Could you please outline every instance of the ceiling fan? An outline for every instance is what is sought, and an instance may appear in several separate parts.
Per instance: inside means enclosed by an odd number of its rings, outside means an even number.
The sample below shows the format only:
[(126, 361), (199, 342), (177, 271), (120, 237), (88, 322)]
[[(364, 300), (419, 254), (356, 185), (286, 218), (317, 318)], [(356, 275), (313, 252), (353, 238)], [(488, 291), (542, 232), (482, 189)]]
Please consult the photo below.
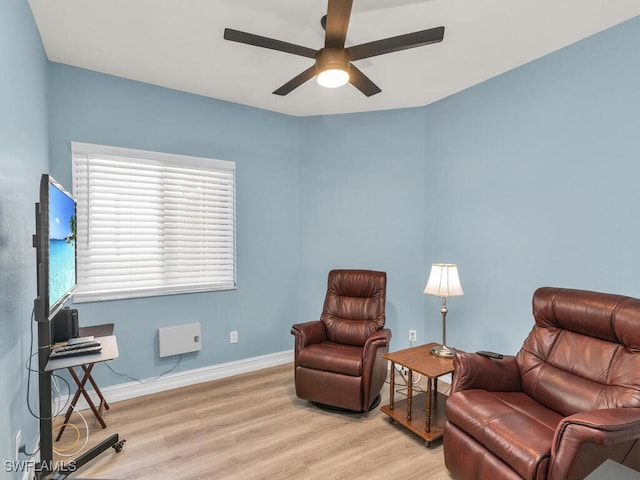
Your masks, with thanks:
[(325, 46), (317, 50), (262, 36), (228, 28), (224, 29), (224, 39), (315, 59), (316, 63), (274, 91), (273, 94), (284, 96), (316, 75), (320, 84), (328, 87), (337, 87), (349, 82), (368, 97), (381, 92), (380, 88), (355, 66), (352, 62), (358, 60), (442, 41), (444, 34), (444, 26), (442, 26), (344, 48), (353, 0), (328, 0), (327, 14), (321, 20), (325, 33)]

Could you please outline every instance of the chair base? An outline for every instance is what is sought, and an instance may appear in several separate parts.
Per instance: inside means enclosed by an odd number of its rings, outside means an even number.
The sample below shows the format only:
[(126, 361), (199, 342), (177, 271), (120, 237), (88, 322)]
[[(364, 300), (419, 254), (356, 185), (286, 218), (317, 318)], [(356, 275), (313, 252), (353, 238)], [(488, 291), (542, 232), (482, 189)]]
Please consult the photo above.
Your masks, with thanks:
[(368, 410), (356, 411), (322, 403), (310, 401), (313, 405), (323, 410), (335, 413), (354, 414), (358, 414), (365, 413), (374, 409), (381, 403), (381, 396), (379, 393), (371, 405)]

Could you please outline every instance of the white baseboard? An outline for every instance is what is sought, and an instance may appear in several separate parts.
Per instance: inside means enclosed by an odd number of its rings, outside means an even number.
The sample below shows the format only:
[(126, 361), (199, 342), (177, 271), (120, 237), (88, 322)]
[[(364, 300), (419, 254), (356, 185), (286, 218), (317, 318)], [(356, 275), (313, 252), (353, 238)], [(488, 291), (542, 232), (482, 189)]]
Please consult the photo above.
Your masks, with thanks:
[[(140, 382), (131, 382), (105, 387), (100, 389), (107, 402), (112, 403), (173, 389), (228, 377), (293, 362), (293, 350), (284, 351), (206, 367), (144, 380)], [(90, 408), (82, 396), (76, 404), (76, 410), (84, 410)], [(60, 405), (66, 405), (67, 397), (60, 397)], [(96, 398), (95, 391), (87, 389), (92, 398)]]

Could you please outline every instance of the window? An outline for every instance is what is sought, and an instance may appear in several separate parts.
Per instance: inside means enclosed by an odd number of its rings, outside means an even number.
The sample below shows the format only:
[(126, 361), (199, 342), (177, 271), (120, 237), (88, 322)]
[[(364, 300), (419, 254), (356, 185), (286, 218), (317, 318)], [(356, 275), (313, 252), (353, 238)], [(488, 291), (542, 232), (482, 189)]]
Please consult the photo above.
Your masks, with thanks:
[(77, 290), (74, 297), (77, 302), (128, 298), (229, 289), (235, 289), (235, 162), (224, 161), (72, 142), (73, 171), (73, 191), (78, 203), (77, 220)]

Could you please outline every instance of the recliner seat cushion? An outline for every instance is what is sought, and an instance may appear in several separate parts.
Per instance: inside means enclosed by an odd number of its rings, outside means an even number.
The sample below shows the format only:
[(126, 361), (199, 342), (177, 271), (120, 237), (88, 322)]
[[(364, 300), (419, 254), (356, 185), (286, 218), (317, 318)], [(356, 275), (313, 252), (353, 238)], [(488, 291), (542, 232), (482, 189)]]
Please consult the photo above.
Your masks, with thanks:
[(546, 474), (554, 432), (562, 417), (543, 406), (524, 393), (520, 392), (494, 392), (472, 389), (459, 392), (449, 398), (446, 405), (446, 412), (448, 420), (481, 444), (497, 457), (509, 465), (524, 478), (536, 478), (541, 474)]
[(326, 371), (358, 377), (362, 375), (362, 364), (363, 348), (355, 346), (340, 344), (332, 342), (322, 342), (324, 343), (314, 344), (308, 346), (299, 352), (297, 366), (304, 367), (317, 370)]

